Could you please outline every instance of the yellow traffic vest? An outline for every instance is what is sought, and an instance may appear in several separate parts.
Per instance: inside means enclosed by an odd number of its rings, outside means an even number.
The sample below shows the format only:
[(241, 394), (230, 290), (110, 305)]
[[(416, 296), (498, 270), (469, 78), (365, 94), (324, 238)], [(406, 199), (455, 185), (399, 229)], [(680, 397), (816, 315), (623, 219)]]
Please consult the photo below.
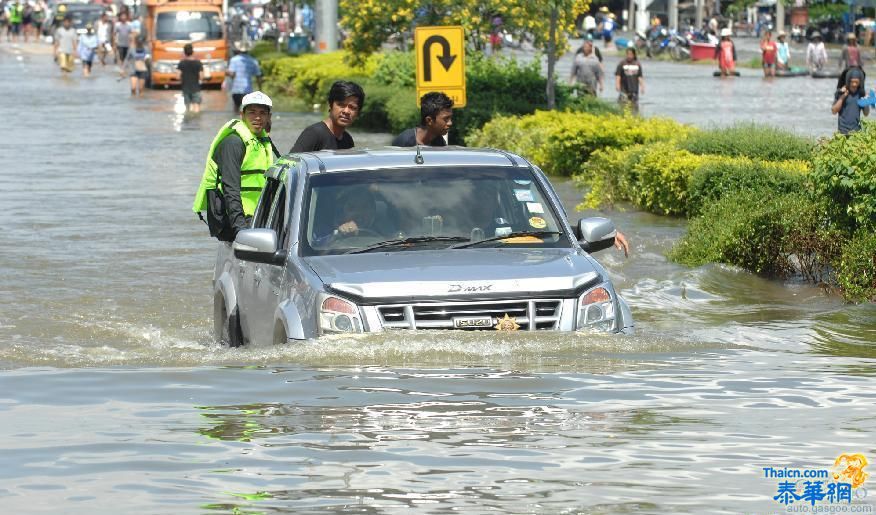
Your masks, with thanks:
[(237, 133), (245, 144), (245, 153), (241, 168), (241, 201), (245, 216), (252, 216), (265, 183), (264, 173), (273, 163), (273, 150), (269, 140), (263, 141), (251, 132), (244, 121), (236, 119), (228, 122), (222, 127), (211, 144), (207, 157), (204, 173), (192, 208), (195, 213), (207, 210), (207, 191), (213, 189), (223, 190), (218, 171), (218, 166), (214, 159), (214, 153), (219, 144), (228, 136), (233, 133)]
[(9, 14), (9, 22), (12, 24), (18, 24), (22, 23), (23, 19), (23, 10), (20, 4), (13, 5)]

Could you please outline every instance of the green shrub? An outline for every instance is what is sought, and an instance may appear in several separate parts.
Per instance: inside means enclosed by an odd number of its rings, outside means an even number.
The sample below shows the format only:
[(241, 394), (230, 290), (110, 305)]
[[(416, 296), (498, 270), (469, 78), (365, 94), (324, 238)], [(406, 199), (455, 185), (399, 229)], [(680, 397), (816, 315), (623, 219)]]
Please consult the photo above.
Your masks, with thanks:
[(277, 94), (297, 97), (307, 108), (316, 103), (324, 103), (331, 84), (337, 80), (351, 80), (362, 83), (363, 78), (372, 76), (383, 54), (374, 54), (362, 67), (352, 67), (345, 63), (346, 53), (342, 51), (323, 54), (303, 54), (299, 56), (291, 56), (268, 61), (263, 65), (264, 87), (268, 94)]
[[(582, 172), (573, 176), (573, 180), (579, 188), (588, 190), (581, 204), (577, 205), (578, 210), (606, 208), (610, 208), (619, 201), (628, 200), (626, 191), (627, 183), (625, 176), (627, 171), (640, 161), (644, 153), (648, 151), (649, 146), (640, 144), (623, 148), (610, 148), (593, 151), (588, 162), (584, 164)], [(621, 190), (621, 179), (624, 179), (624, 190)]]
[(610, 205), (620, 200), (627, 200), (644, 210), (659, 214), (681, 215), (686, 213), (688, 198), (688, 185), (691, 176), (710, 156), (700, 156), (676, 149), (674, 142), (658, 142), (644, 145), (637, 145), (621, 149), (609, 149), (595, 152), (585, 168), (583, 173), (575, 178), (579, 185), (591, 187), (579, 208), (597, 208)]
[(470, 146), (491, 146), (519, 152), (549, 173), (555, 175), (573, 175), (580, 172), (592, 153), (600, 149), (660, 141), (668, 141), (678, 137), (684, 137), (693, 129), (666, 118), (653, 118), (645, 119), (629, 116), (597, 115), (586, 113), (547, 111), (539, 111), (531, 115), (519, 117), (499, 117), (486, 124), (481, 130), (472, 134), (467, 141)]
[(670, 259), (693, 267), (714, 262), (731, 264), (764, 276), (784, 278), (796, 274), (802, 275), (813, 281), (827, 281), (830, 273), (830, 263), (836, 259), (842, 240), (842, 233), (827, 227), (822, 206), (805, 193), (792, 193), (779, 196), (766, 203), (761, 192), (741, 191), (723, 197), (717, 202), (705, 208), (702, 216), (693, 220), (689, 226), (687, 235), (670, 251)]
[(468, 140), (469, 134), (478, 129), (497, 115), (525, 115), (547, 106), (545, 93), (546, 79), (541, 75), (540, 64), (538, 60), (522, 63), (512, 59), (490, 59), (477, 52), (466, 56), (466, 74), (467, 106), (454, 112), (454, 124), (449, 136), (451, 144), (458, 144)]
[(876, 229), (876, 151), (876, 124), (865, 123), (862, 130), (847, 136), (837, 135), (830, 139), (822, 142), (816, 151), (813, 159), (812, 184), (815, 192), (823, 195), (830, 199), (831, 214), (840, 225), (850, 229), (863, 228)]
[(693, 133), (680, 143), (679, 147), (696, 154), (711, 154), (729, 156), (742, 156), (769, 161), (792, 160), (805, 160), (811, 157), (814, 144), (811, 140), (787, 131), (770, 126), (754, 124), (739, 124), (726, 128), (717, 128)]
[(365, 79), (362, 84), (366, 92), (366, 102), (356, 122), (356, 127), (371, 130), (396, 134), (419, 123), (419, 110), (416, 105), (415, 92), (411, 89), (399, 89), (395, 87), (378, 83), (373, 79)]
[(287, 57), (288, 55), (283, 50), (278, 50), (276, 44), (272, 41), (259, 41), (249, 53), (261, 63), (263, 64), (271, 60)]
[(374, 84), (377, 84), (402, 88), (415, 89), (416, 85), (416, 71), (415, 56), (413, 52), (392, 51), (385, 53), (376, 68), (372, 77)]
[(647, 151), (640, 154), (638, 161), (622, 173), (619, 183), (621, 194), (640, 208), (653, 213), (668, 215), (684, 215), (687, 211), (688, 184), (691, 176), (708, 158), (708, 156), (699, 156), (683, 150), (678, 150), (672, 142), (658, 142), (648, 146)]
[(845, 299), (852, 302), (876, 301), (876, 233), (863, 229), (858, 231), (852, 239), (843, 247), (841, 256), (837, 263), (836, 270), (838, 284)]
[(691, 176), (689, 184), (686, 211), (687, 216), (697, 216), (708, 205), (731, 193), (745, 190), (762, 192), (763, 198), (804, 190), (809, 167), (808, 163), (803, 161), (788, 161), (775, 163), (749, 159), (744, 157), (730, 158), (707, 156)]
[(606, 114), (619, 115), (623, 114), (622, 109), (615, 103), (608, 102), (594, 96), (585, 95), (571, 96), (571, 89), (563, 85), (557, 85), (557, 105), (559, 110), (564, 111), (568, 111), (581, 112), (600, 115)]

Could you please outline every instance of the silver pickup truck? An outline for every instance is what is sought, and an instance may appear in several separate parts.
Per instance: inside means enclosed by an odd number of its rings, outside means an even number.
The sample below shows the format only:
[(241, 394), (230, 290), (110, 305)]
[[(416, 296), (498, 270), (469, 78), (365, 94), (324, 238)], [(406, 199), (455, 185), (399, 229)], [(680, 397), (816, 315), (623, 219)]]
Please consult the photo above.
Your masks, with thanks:
[(565, 331), (633, 332), (633, 318), (625, 301), (617, 294), (607, 274), (590, 253), (611, 247), (616, 233), (613, 223), (606, 218), (587, 218), (570, 227), (560, 200), (542, 171), (521, 157), (501, 150), (449, 148), (330, 151), (287, 155), (271, 168), (250, 229), (240, 231), (233, 243), (220, 243), (214, 275), (214, 325), (217, 339), (229, 346), (294, 342), (330, 334), (415, 330)]

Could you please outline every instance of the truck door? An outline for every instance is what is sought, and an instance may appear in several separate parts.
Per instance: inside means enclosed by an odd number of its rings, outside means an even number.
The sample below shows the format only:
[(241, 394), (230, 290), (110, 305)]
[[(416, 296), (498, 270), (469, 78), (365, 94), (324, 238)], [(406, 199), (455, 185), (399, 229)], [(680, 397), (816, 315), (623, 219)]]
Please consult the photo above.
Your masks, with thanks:
[[(249, 334), (255, 343), (268, 344), (272, 343), (275, 320), (275, 314), (283, 288), (286, 275), (284, 265), (252, 263), (253, 270), (251, 288), (251, 297), (252, 301), (247, 312), (247, 317), (250, 330)], [(285, 184), (279, 183), (270, 199), (271, 203), (266, 217), (262, 220), (257, 220), (256, 227), (273, 229), (277, 235), (278, 250), (287, 248), (289, 243), (288, 233), (286, 229), (288, 217), (287, 189)], [(266, 197), (261, 201), (268, 201)]]

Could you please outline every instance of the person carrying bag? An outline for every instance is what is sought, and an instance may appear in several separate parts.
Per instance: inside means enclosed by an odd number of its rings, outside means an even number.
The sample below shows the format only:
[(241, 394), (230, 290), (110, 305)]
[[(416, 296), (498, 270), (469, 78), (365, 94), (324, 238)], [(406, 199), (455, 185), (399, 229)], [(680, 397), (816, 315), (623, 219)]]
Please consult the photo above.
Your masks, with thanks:
[[(231, 120), (222, 126), (210, 146), (202, 179), (192, 209), (208, 226), (210, 235), (222, 241), (233, 241), (237, 233), (249, 225), (265, 182), (264, 172), (270, 167), (277, 152), (267, 133), (270, 129), (272, 101), (267, 95), (257, 91), (247, 95), (242, 99), (239, 119)], [(206, 220), (201, 212), (206, 212)]]

